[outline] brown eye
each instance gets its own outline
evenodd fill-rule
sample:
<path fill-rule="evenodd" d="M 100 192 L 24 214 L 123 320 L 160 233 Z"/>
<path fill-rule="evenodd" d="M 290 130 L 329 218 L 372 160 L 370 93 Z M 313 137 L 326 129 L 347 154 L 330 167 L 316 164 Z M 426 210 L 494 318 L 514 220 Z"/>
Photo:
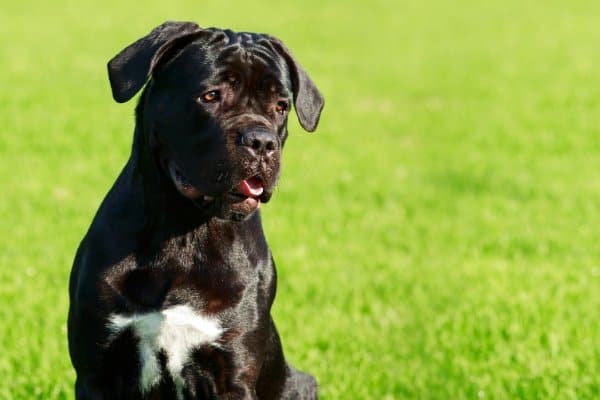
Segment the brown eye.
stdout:
<path fill-rule="evenodd" d="M 217 91 L 210 91 L 206 93 L 204 93 L 201 97 L 202 101 L 207 103 L 212 102 L 219 100 L 220 96 L 220 93 Z"/>
<path fill-rule="evenodd" d="M 275 108 L 276 112 L 277 112 L 282 115 L 286 112 L 288 107 L 288 103 L 284 101 L 279 101 L 276 106 Z"/>

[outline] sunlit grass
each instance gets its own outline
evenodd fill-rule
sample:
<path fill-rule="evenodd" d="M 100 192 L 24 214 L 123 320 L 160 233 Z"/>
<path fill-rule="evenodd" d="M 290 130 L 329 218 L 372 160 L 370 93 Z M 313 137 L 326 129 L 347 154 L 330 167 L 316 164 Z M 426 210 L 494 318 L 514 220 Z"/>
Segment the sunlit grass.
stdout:
<path fill-rule="evenodd" d="M 166 19 L 190 19 L 205 25 L 272 33 L 284 39 L 323 91 L 328 101 L 317 133 L 304 134 L 294 120 L 285 153 L 283 178 L 273 201 L 264 208 L 265 229 L 278 266 L 280 284 L 274 312 L 288 357 L 296 366 L 317 375 L 324 399 L 551 399 L 592 399 L 600 397 L 600 131 L 600 28 L 596 17 L 600 7 L 591 2 L 442 1 L 305 2 L 301 4 L 264 2 L 147 2 L 143 6 L 120 2 L 15 2 L 4 5 L 0 18 L 0 159 L 1 200 L 0 261 L 0 399 L 72 399 L 73 374 L 66 349 L 67 280 L 74 252 L 100 202 L 128 157 L 133 126 L 133 102 L 119 106 L 111 100 L 104 63 L 120 49 Z"/>

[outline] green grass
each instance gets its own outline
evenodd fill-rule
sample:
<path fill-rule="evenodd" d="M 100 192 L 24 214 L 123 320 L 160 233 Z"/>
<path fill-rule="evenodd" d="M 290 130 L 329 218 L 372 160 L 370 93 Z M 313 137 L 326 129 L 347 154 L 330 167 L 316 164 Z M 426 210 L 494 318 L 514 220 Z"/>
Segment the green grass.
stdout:
<path fill-rule="evenodd" d="M 99 204 L 129 154 L 135 104 L 116 105 L 110 95 L 104 63 L 119 50 L 166 19 L 191 19 L 203 25 L 272 33 L 284 39 L 326 95 L 327 103 L 317 134 L 304 134 L 294 120 L 286 151 L 283 177 L 273 202 L 264 208 L 267 235 L 278 265 L 280 284 L 274 312 L 289 360 L 319 377 L 323 399 L 600 399 L 600 36 L 600 4 L 588 1 L 368 1 L 240 2 L 154 1 L 138 6 L 123 1 L 40 2 L 25 0 L 3 4 L 0 16 L 0 179 L 2 191 L 0 202 L 0 399 L 72 399 L 73 374 L 66 350 L 67 280 L 73 255 Z"/>

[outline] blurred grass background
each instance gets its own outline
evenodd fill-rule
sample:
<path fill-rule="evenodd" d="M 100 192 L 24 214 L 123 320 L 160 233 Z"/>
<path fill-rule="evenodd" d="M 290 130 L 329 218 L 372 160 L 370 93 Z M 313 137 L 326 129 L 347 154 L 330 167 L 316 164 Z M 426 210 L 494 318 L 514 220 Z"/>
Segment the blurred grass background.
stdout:
<path fill-rule="evenodd" d="M 293 119 L 285 156 L 283 177 L 273 202 L 263 208 L 265 228 L 279 269 L 280 283 L 274 312 L 289 360 L 318 377 L 323 399 L 600 399 L 600 100 L 600 3 L 588 1 L 388 1 L 357 2 L 317 0 L 300 2 L 184 1 L 132 3 L 113 1 L 40 1 L 3 2 L 0 14 L 0 179 L 3 191 L 0 202 L 0 399 L 69 399 L 74 378 L 66 348 L 67 279 L 74 253 L 100 202 L 128 157 L 132 138 L 134 101 L 121 106 L 112 101 L 104 65 L 115 53 L 166 19 L 194 20 L 202 25 L 271 33 L 284 39 L 326 96 L 327 104 L 316 135 L 304 134 Z"/>

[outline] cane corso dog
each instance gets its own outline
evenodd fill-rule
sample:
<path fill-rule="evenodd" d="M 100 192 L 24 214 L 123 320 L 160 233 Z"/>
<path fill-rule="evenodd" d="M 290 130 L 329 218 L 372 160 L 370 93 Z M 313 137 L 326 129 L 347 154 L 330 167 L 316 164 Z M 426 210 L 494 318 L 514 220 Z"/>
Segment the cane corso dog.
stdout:
<path fill-rule="evenodd" d="M 280 339 L 270 313 L 276 290 L 276 271 L 262 228 L 259 208 L 270 199 L 280 174 L 281 153 L 288 134 L 286 126 L 292 103 L 301 126 L 310 133 L 315 130 L 325 101 L 313 82 L 281 41 L 269 35 L 201 27 L 191 22 L 166 22 L 118 53 L 107 65 L 114 100 L 125 103 L 142 89 L 136 110 L 136 122 L 130 158 L 101 205 L 76 254 L 70 280 L 70 303 L 68 330 L 70 356 L 77 374 L 75 389 L 77 399 L 261 399 L 317 399 L 316 379 L 291 367 L 285 360 Z"/>

